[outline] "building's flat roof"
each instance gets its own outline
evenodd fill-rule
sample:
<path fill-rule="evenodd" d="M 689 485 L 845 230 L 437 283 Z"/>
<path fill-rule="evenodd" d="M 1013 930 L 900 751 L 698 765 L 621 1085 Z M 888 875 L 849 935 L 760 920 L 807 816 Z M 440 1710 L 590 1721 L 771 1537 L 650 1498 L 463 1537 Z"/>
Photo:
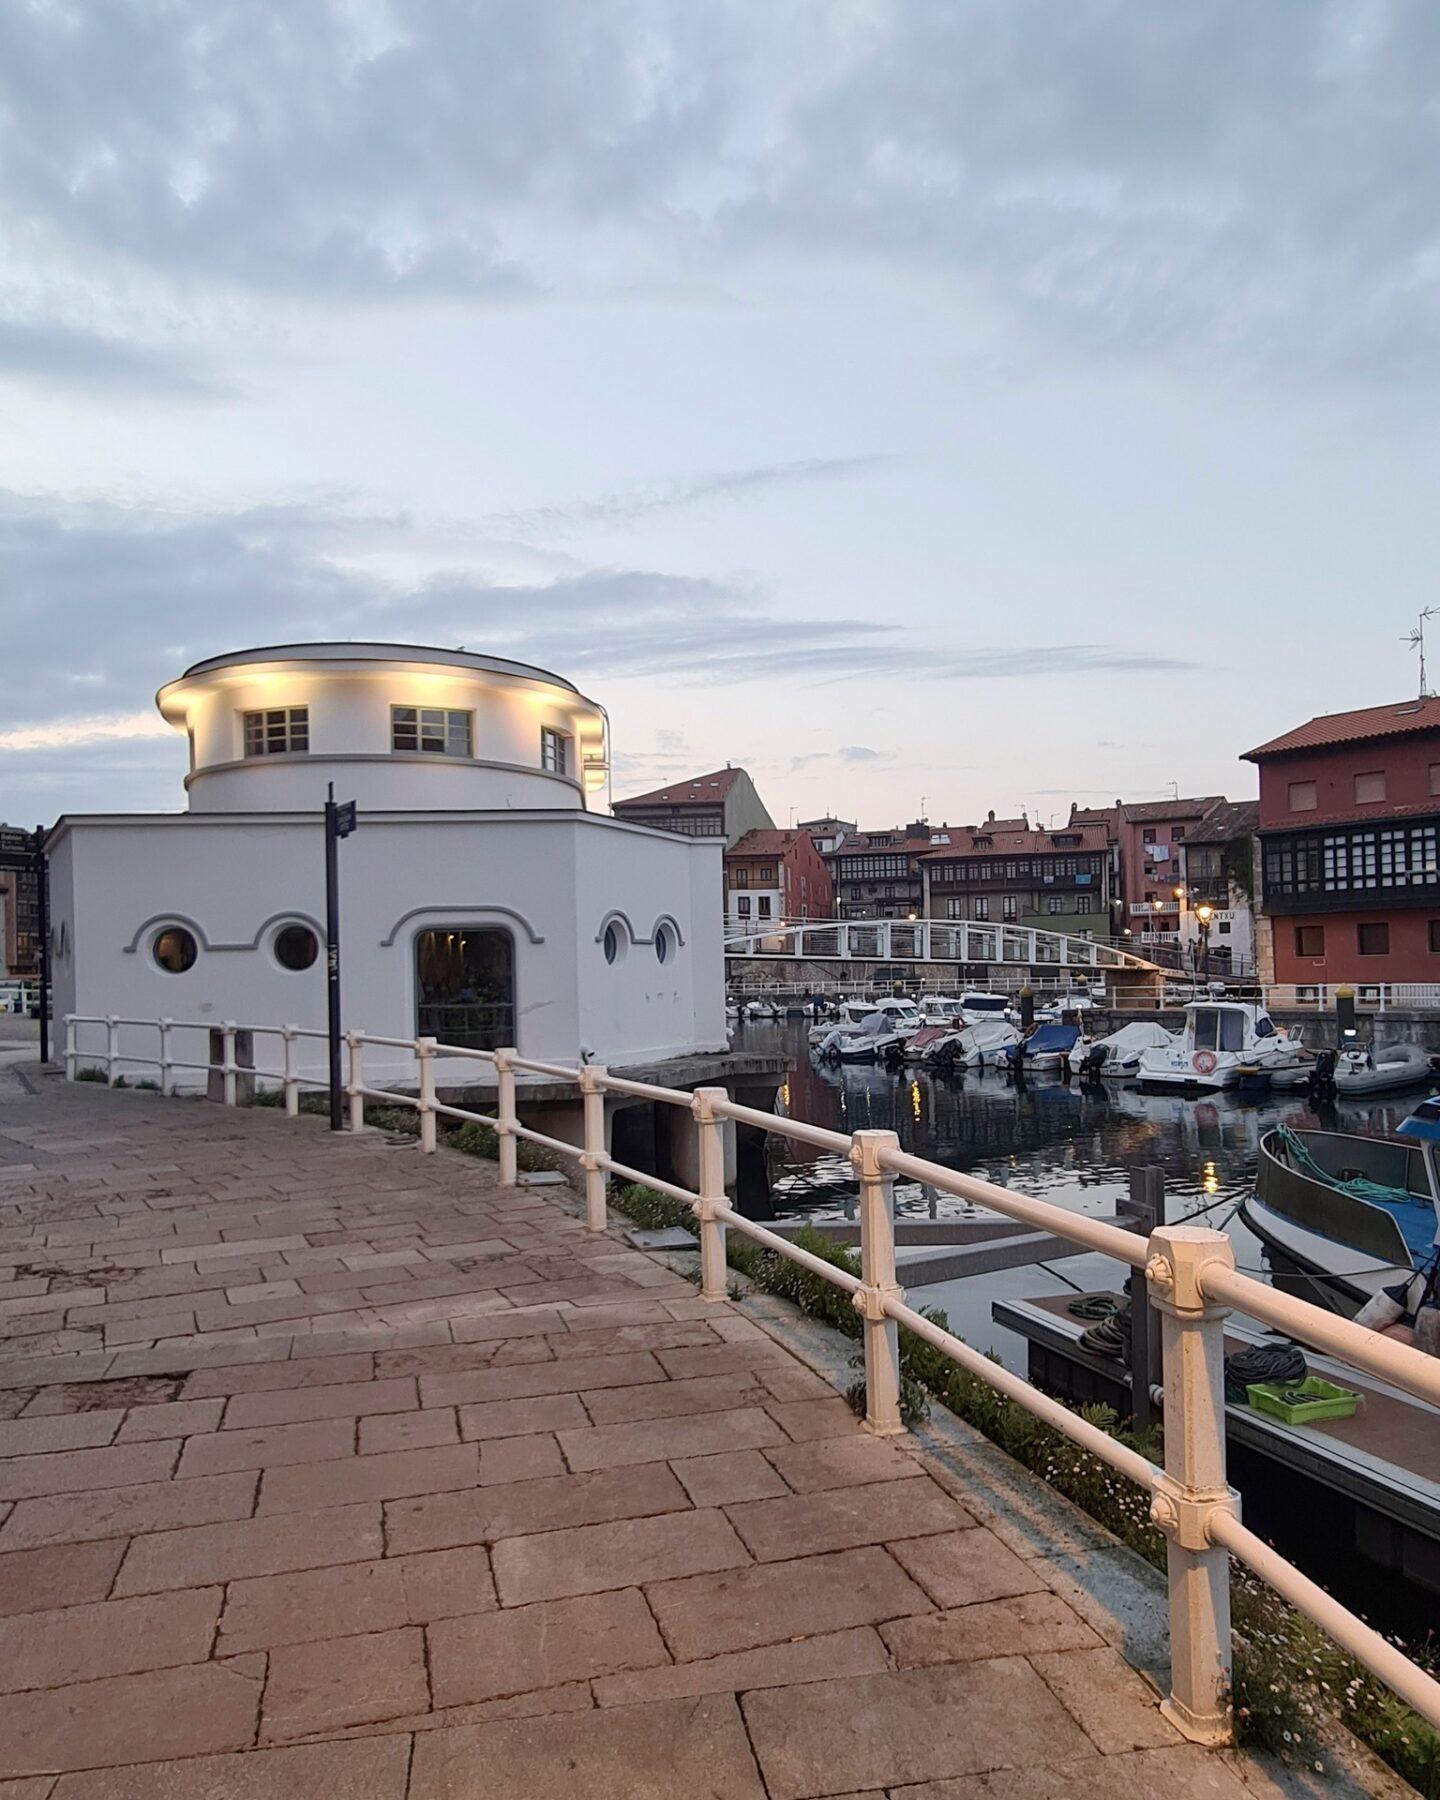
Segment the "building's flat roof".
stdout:
<path fill-rule="evenodd" d="M 1298 727 L 1244 753 L 1242 759 L 1251 760 L 1395 736 L 1440 730 L 1440 697 L 1427 697 L 1315 717 Z"/>
<path fill-rule="evenodd" d="M 179 679 L 183 680 L 231 666 L 274 661 L 356 661 L 413 662 L 444 665 L 519 676 L 556 685 L 579 695 L 579 691 L 571 682 L 539 666 L 512 659 L 467 650 L 373 640 L 285 643 L 232 651 L 201 660 L 187 668 Z"/>

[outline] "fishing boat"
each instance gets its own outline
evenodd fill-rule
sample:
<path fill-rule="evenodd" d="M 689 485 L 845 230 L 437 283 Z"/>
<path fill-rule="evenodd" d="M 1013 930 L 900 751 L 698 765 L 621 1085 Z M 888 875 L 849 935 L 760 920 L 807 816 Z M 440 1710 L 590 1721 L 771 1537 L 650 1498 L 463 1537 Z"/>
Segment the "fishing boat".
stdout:
<path fill-rule="evenodd" d="M 1240 1215 L 1264 1245 L 1278 1286 L 1351 1316 L 1398 1284 L 1413 1284 L 1432 1263 L 1440 1230 L 1440 1183 L 1435 1172 L 1434 1145 L 1440 1138 L 1440 1103 L 1427 1099 L 1400 1126 L 1396 1138 L 1374 1137 L 1277 1127 L 1261 1136 L 1255 1192 L 1241 1201 Z"/>
<path fill-rule="evenodd" d="M 844 999 L 824 1018 L 808 1029 L 808 1042 L 813 1047 L 820 1045 L 839 1027 L 853 1031 L 869 1016 L 877 1010 L 877 1004 L 869 999 Z"/>
<path fill-rule="evenodd" d="M 963 1023 L 963 998 L 921 994 L 916 1003 L 925 1024 L 954 1028 Z"/>
<path fill-rule="evenodd" d="M 1039 1025 L 1026 1037 L 1008 1047 L 1004 1054 L 1010 1068 L 1032 1072 L 1044 1072 L 1066 1068 L 1071 1053 L 1079 1039 L 1079 1028 L 1073 1025 L 1049 1023 Z"/>
<path fill-rule="evenodd" d="M 1148 1050 L 1169 1048 L 1174 1042 L 1174 1035 L 1155 1023 L 1135 1021 L 1104 1037 L 1079 1039 L 1068 1058 L 1072 1074 L 1093 1080 L 1130 1081 L 1138 1075 L 1143 1053 Z"/>
<path fill-rule="evenodd" d="M 1213 1090 L 1235 1087 L 1244 1071 L 1271 1072 L 1295 1069 L 1303 1060 L 1298 1040 L 1277 1027 L 1264 1007 L 1250 1002 L 1225 1002 L 1209 1000 L 1186 1004 L 1184 1030 L 1177 1036 L 1142 1052 L 1137 1078 L 1145 1086 Z"/>

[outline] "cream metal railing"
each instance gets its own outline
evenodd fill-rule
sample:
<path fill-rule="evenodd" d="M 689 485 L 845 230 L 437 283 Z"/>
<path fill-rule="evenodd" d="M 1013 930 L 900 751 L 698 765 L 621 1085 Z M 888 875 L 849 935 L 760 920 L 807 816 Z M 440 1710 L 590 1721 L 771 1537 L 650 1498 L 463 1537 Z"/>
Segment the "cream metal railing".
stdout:
<path fill-rule="evenodd" d="M 721 1086 L 682 1091 L 629 1080 L 595 1064 L 564 1065 L 522 1057 L 512 1047 L 490 1051 L 347 1032 L 346 1096 L 350 1131 L 364 1130 L 366 1101 L 417 1111 L 422 1152 L 435 1151 L 439 1117 L 482 1122 L 497 1133 L 500 1183 L 516 1185 L 518 1142 L 529 1141 L 577 1163 L 583 1172 L 586 1226 L 606 1229 L 608 1177 L 642 1183 L 691 1207 L 698 1224 L 702 1297 L 718 1303 L 727 1296 L 726 1234 L 733 1230 L 849 1293 L 862 1322 L 867 1427 L 880 1436 L 901 1432 L 900 1325 L 1126 1477 L 1150 1496 L 1150 1516 L 1167 1540 L 1172 1685 L 1162 1709 L 1188 1739 L 1218 1745 L 1231 1736 L 1229 1558 L 1240 1561 L 1318 1625 L 1430 1723 L 1440 1728 L 1440 1683 L 1241 1523 L 1240 1497 L 1225 1480 L 1224 1319 L 1233 1308 L 1428 1403 L 1440 1406 L 1440 1361 L 1242 1274 L 1225 1233 L 1197 1227 L 1160 1226 L 1143 1241 L 1135 1234 L 903 1152 L 894 1131 L 860 1130 L 849 1136 L 737 1104 Z M 980 1205 L 1127 1265 L 1143 1277 L 1148 1303 L 1160 1312 L 1165 1422 L 1162 1468 L 908 1306 L 896 1275 L 892 1188 L 897 1175 Z M 738 1212 L 725 1197 L 723 1124 L 730 1121 L 846 1156 L 856 1172 L 860 1197 L 861 1274 L 838 1268 Z M 66 1016 L 65 1073 L 73 1080 L 81 1062 L 102 1063 L 112 1084 L 122 1065 L 163 1070 L 219 1072 L 225 1101 L 234 1105 L 241 1075 L 281 1083 L 287 1113 L 297 1113 L 302 1086 L 326 1087 L 325 1076 L 298 1068 L 295 1046 L 326 1034 L 293 1026 L 249 1028 L 252 1039 L 280 1039 L 280 1067 L 253 1069 L 234 1060 L 239 1026 Z M 623 1164 L 607 1148 L 604 1096 L 624 1096 L 690 1112 L 697 1132 L 697 1187 L 693 1190 Z M 561 1140 L 520 1121 L 518 1074 L 572 1083 L 580 1095 L 582 1142 Z M 486 1065 L 495 1075 L 494 1114 L 442 1101 L 436 1091 L 436 1062 L 440 1059 Z M 367 1084 L 363 1059 L 368 1045 L 404 1052 L 414 1064 L 415 1091 Z M 221 1061 L 181 1060 L 172 1051 L 176 1032 L 219 1030 Z M 143 1056 L 120 1048 L 126 1028 L 159 1031 L 157 1053 Z M 82 1027 L 105 1028 L 104 1051 L 80 1048 Z"/>

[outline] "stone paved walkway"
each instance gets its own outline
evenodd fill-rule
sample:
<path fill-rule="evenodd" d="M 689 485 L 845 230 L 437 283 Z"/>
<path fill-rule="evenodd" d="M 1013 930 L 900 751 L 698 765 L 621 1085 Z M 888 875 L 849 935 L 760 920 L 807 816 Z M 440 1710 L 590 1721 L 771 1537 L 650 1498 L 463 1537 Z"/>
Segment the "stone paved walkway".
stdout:
<path fill-rule="evenodd" d="M 1099 1800 L 1164 1792 L 1170 1800 L 1244 1800 L 1248 1767 L 1180 1744 L 1145 1685 L 1046 1580 L 946 1491 L 910 1442 L 867 1437 L 832 1389 L 731 1305 L 706 1306 L 683 1279 L 612 1237 L 587 1237 L 568 1193 L 499 1189 L 490 1164 L 325 1131 L 320 1122 L 40 1080 L 38 1097 L 0 1074 L 0 1800 L 486 1800 L 490 1797 L 926 1800 Z"/>

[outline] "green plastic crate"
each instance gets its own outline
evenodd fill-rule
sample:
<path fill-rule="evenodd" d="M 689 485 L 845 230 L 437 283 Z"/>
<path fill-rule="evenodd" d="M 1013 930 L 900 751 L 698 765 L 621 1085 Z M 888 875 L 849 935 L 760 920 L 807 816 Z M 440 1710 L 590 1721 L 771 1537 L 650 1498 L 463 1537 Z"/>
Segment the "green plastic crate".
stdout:
<path fill-rule="evenodd" d="M 1309 1377 L 1297 1383 L 1267 1383 L 1248 1385 L 1247 1390 L 1248 1403 L 1252 1408 L 1276 1417 L 1290 1425 L 1309 1423 L 1352 1416 L 1361 1404 L 1361 1394 L 1316 1377 Z M 1307 1396 L 1302 1400 L 1292 1399 L 1296 1395 Z"/>

